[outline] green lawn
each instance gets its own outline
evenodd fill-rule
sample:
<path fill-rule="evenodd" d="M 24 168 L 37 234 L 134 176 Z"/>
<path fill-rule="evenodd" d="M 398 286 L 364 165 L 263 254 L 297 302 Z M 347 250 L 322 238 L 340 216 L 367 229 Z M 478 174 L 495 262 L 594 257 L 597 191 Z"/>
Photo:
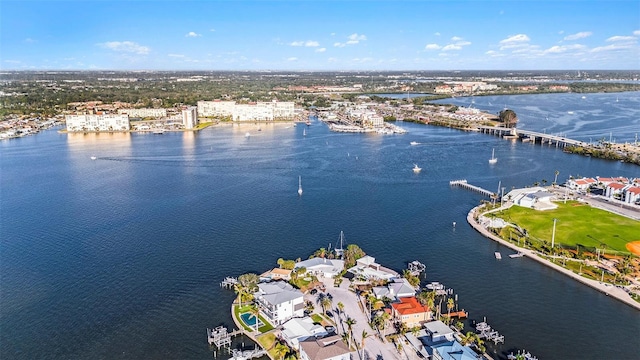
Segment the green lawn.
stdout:
<path fill-rule="evenodd" d="M 244 322 L 240 316 L 240 314 L 250 311 L 251 305 L 244 305 L 242 308 L 236 305 L 234 308 L 234 313 L 236 318 L 246 331 L 253 331 L 256 329 L 253 327 L 251 327 Z M 258 330 L 260 333 L 264 333 L 273 329 L 273 326 L 261 315 L 259 315 L 259 319 L 264 325 L 259 327 Z"/>
<path fill-rule="evenodd" d="M 567 202 L 566 204 L 558 203 L 559 208 L 552 210 L 539 211 L 518 206 L 513 206 L 506 210 L 496 213 L 496 216 L 527 230 L 529 236 L 543 240 L 549 243 L 551 242 L 554 218 L 558 220 L 556 224 L 555 244 L 573 247 L 578 245 L 591 251 L 595 248 L 602 248 L 606 243 L 606 252 L 613 250 L 622 254 L 630 254 L 624 244 L 633 241 L 640 240 L 640 221 L 633 220 L 576 202 Z"/>

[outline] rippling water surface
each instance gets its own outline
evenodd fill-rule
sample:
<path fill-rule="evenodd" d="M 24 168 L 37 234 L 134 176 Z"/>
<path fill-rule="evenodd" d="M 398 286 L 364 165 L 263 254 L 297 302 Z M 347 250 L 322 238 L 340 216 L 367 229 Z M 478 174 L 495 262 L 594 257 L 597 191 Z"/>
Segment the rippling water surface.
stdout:
<path fill-rule="evenodd" d="M 565 154 L 558 149 L 505 141 L 492 136 L 399 122 L 411 132 L 393 136 L 332 133 L 316 120 L 303 137 L 303 125 L 278 124 L 262 125 L 262 132 L 253 124 L 209 128 L 198 133 L 134 134 L 62 134 L 52 131 L 0 143 L 1 186 L 0 191 L 0 355 L 6 359 L 143 358 L 210 358 L 212 353 L 206 343 L 205 328 L 220 325 L 233 326 L 229 313 L 233 292 L 218 287 L 222 278 L 251 271 L 260 273 L 275 266 L 278 258 L 306 257 L 317 248 L 335 244 L 342 229 L 348 243 L 356 243 L 386 266 L 402 271 L 407 261 L 419 260 L 427 265 L 427 281 L 440 281 L 456 290 L 460 305 L 476 319 L 484 318 L 505 337 L 506 343 L 491 351 L 500 357 L 508 350 L 525 348 L 542 359 L 565 358 L 637 358 L 640 353 L 640 313 L 526 258 L 495 260 L 493 251 L 512 252 L 478 235 L 465 221 L 466 213 L 482 199 L 478 194 L 448 187 L 449 180 L 462 178 L 489 189 L 518 187 L 553 179 L 556 168 L 561 179 L 570 176 L 640 176 L 638 166 Z M 520 115 L 514 104 L 522 107 L 521 121 L 526 124 L 544 114 L 556 119 L 547 129 L 587 136 L 610 132 L 595 119 L 606 118 L 625 134 L 638 130 L 638 93 L 623 94 L 592 94 L 570 106 L 552 96 L 475 98 L 475 102 L 507 103 Z M 569 108 L 589 123 L 562 120 Z M 487 163 L 493 147 L 499 160 L 493 167 Z M 599 108 L 580 104 L 601 97 Z M 298 176 L 302 176 L 303 197 L 297 197 Z M 413 162 L 424 168 L 419 175 L 412 172 Z M 422 143 L 411 147 L 410 140 Z"/>

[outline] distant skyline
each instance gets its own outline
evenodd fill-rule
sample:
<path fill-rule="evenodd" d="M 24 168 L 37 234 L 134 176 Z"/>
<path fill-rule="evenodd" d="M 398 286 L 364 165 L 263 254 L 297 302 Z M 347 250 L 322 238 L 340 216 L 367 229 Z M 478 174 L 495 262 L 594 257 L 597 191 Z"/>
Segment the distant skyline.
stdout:
<path fill-rule="evenodd" d="M 0 5 L 0 70 L 9 70 L 339 70 L 640 70 L 640 0 L 590 1 L 569 0 L 549 1 L 417 1 L 310 1 L 198 1 L 61 1 L 1 0 Z"/>

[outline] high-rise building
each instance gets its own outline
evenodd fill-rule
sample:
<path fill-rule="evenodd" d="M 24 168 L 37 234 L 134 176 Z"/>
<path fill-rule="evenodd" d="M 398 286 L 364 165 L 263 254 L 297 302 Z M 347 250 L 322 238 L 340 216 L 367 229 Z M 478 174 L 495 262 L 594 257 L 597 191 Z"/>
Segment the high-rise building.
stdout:
<path fill-rule="evenodd" d="M 198 108 L 195 106 L 190 106 L 183 108 L 182 113 L 182 115 L 183 125 L 185 129 L 193 129 L 198 123 Z"/>

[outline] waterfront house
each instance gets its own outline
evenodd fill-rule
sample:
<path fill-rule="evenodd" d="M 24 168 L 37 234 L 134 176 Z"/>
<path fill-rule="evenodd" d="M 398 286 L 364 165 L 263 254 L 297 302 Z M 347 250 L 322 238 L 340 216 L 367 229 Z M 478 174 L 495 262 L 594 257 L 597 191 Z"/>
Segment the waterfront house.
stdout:
<path fill-rule="evenodd" d="M 615 182 L 607 185 L 605 192 L 605 196 L 611 198 L 618 197 L 618 198 L 622 196 L 624 190 L 627 185 L 621 183 Z"/>
<path fill-rule="evenodd" d="M 375 297 L 380 300 L 384 299 L 385 297 L 394 300 L 404 297 L 411 297 L 415 296 L 415 289 L 410 285 L 406 279 L 402 278 L 396 278 L 391 282 L 384 286 L 373 287 L 372 291 Z"/>
<path fill-rule="evenodd" d="M 521 206 L 539 210 L 555 209 L 558 206 L 550 202 L 556 197 L 552 193 L 545 191 L 534 192 L 525 194 L 518 200 L 517 204 Z"/>
<path fill-rule="evenodd" d="M 274 325 L 279 325 L 288 320 L 295 317 L 302 317 L 304 314 L 304 304 L 303 293 L 293 287 L 289 284 L 283 281 L 275 281 L 271 282 L 258 284 L 258 290 L 254 296 L 260 308 L 261 313 Z"/>
<path fill-rule="evenodd" d="M 580 179 L 571 179 L 567 181 L 567 187 L 574 190 L 579 190 L 584 191 L 593 185 L 595 185 L 598 183 L 596 179 L 590 178 L 584 178 Z"/>
<path fill-rule="evenodd" d="M 405 298 L 399 298 L 399 303 L 392 303 L 392 314 L 394 319 L 402 322 L 410 328 L 421 325 L 426 322 L 431 320 L 432 314 L 429 308 L 423 305 L 414 297 L 407 297 Z"/>
<path fill-rule="evenodd" d="M 317 257 L 295 263 L 294 269 L 305 268 L 307 273 L 322 277 L 331 278 L 341 273 L 344 268 L 344 260 L 321 258 L 323 257 Z"/>
<path fill-rule="evenodd" d="M 634 186 L 636 187 L 630 187 L 626 189 L 625 190 L 625 202 L 631 204 L 635 203 L 640 202 L 640 187 Z"/>
<path fill-rule="evenodd" d="M 433 321 L 425 324 L 423 329 L 415 336 L 410 333 L 405 334 L 409 342 L 415 349 L 424 358 L 436 360 L 478 360 L 478 355 L 470 347 L 464 346 L 457 341 L 454 336 L 454 331 L 450 329 L 447 325 L 440 321 Z"/>
<path fill-rule="evenodd" d="M 283 280 L 288 281 L 292 278 L 291 277 L 292 270 L 285 269 L 279 268 L 275 268 L 271 270 L 264 273 L 260 275 L 260 279 L 263 279 L 268 281 L 277 280 Z"/>
<path fill-rule="evenodd" d="M 351 360 L 351 352 L 345 343 L 341 339 L 340 335 L 327 336 L 329 337 L 310 339 L 300 342 L 299 350 L 301 360 Z"/>
<path fill-rule="evenodd" d="M 375 262 L 375 258 L 370 256 L 364 256 L 356 261 L 356 265 L 347 270 L 347 277 L 364 280 L 366 281 L 371 279 L 384 280 L 390 280 L 394 278 L 400 277 L 398 273 L 390 269 L 386 268 Z"/>
<path fill-rule="evenodd" d="M 284 341 L 292 348 L 299 351 L 299 343 L 310 338 L 323 337 L 329 334 L 323 326 L 314 323 L 310 317 L 305 317 L 303 318 L 293 318 L 287 321 L 282 325 L 281 336 Z"/>

